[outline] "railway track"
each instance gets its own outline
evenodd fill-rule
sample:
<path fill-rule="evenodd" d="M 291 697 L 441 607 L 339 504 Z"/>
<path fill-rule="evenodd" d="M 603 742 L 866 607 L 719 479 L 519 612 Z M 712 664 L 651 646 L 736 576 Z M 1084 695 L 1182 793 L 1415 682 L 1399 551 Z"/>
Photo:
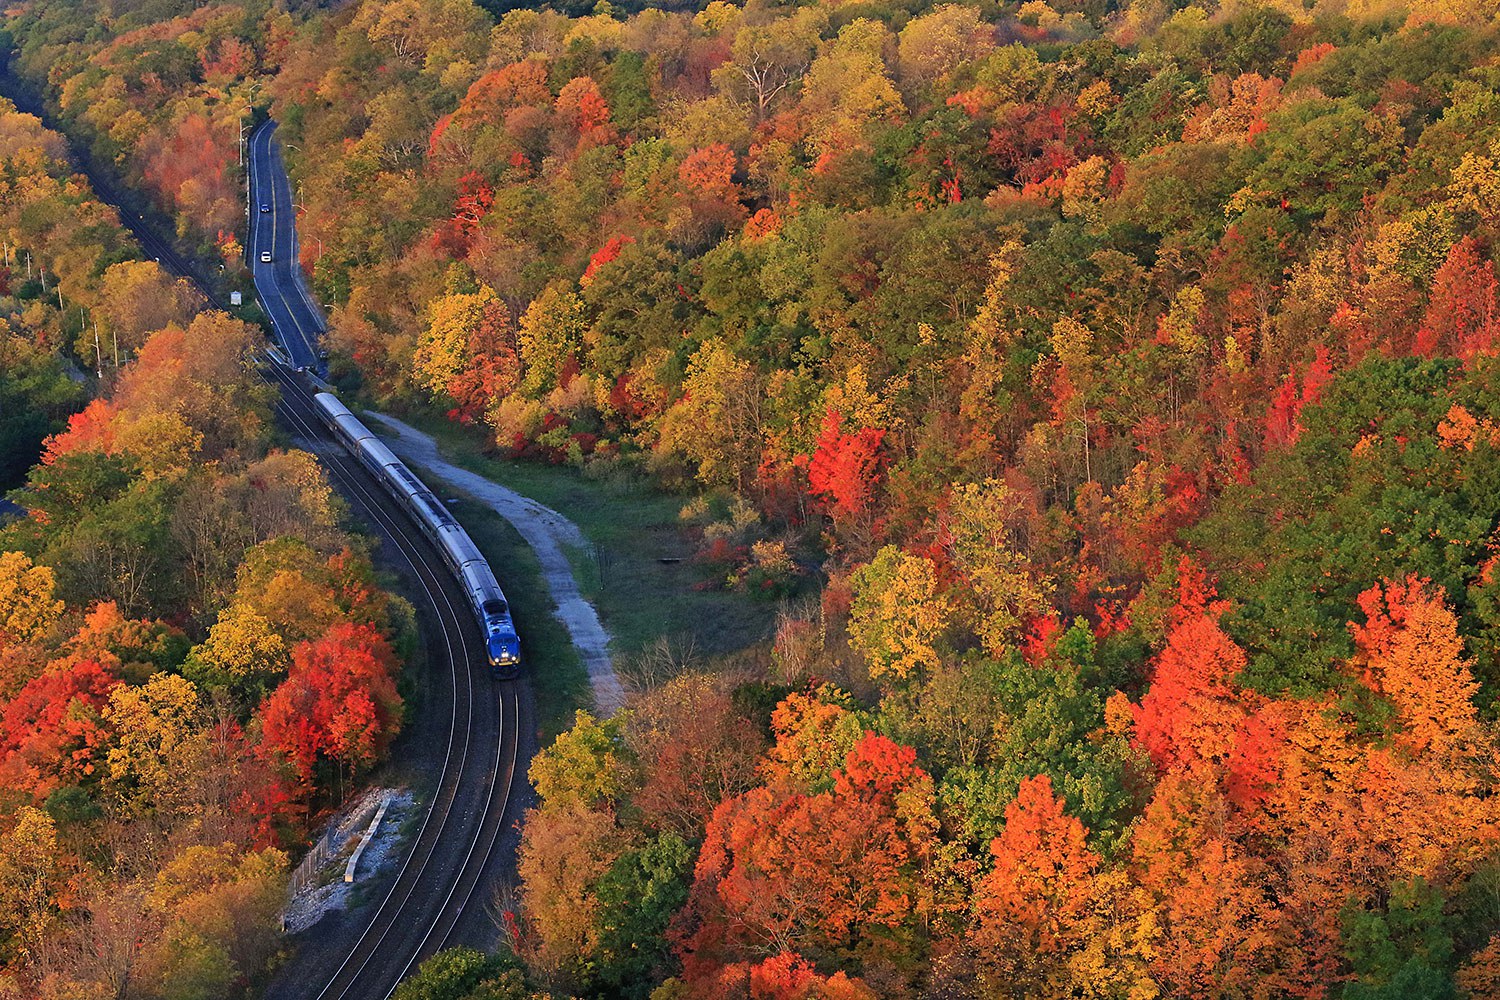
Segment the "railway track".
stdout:
<path fill-rule="evenodd" d="M 329 975 L 325 949 L 312 949 L 308 964 L 321 970 L 303 969 L 298 961 L 268 991 L 269 997 L 351 998 L 384 997 L 423 958 L 454 940 L 461 921 L 471 910 L 504 826 L 504 813 L 515 778 L 521 702 L 514 682 L 496 682 L 488 676 L 481 638 L 462 596 L 427 541 L 357 462 L 346 455 L 313 415 L 311 392 L 295 373 L 276 368 L 269 374 L 281 390 L 280 417 L 317 450 L 343 493 L 364 519 L 379 530 L 417 588 L 444 644 L 428 648 L 437 672 L 446 672 L 442 695 L 451 719 L 441 769 L 414 842 L 360 935 Z"/>
<path fill-rule="evenodd" d="M 388 997 L 423 958 L 455 942 L 475 943 L 494 936 L 483 911 L 482 889 L 494 874 L 494 858 L 511 814 L 522 722 L 530 716 L 524 687 L 518 682 L 497 682 L 489 676 L 482 635 L 457 586 L 433 547 L 367 472 L 326 432 L 312 409 L 311 391 L 300 376 L 272 364 L 261 375 L 281 392 L 276 411 L 286 429 L 312 446 L 354 514 L 384 540 L 385 561 L 407 581 L 422 625 L 431 676 L 423 737 L 443 747 L 433 758 L 436 775 L 419 828 L 394 873 L 385 876 L 378 905 L 366 908 L 332 934 L 310 935 L 268 988 L 267 996 L 283 1000 L 338 1000 Z M 317 367 L 321 317 L 292 268 L 297 267 L 295 220 L 290 189 L 272 143 L 272 124 L 254 131 L 247 145 L 254 197 L 273 205 L 273 266 L 260 268 L 255 236 L 250 240 L 257 290 L 284 349 L 301 364 Z M 226 306 L 210 283 L 141 215 L 130 210 L 113 182 L 75 156 L 75 167 L 88 178 L 98 197 L 114 206 L 127 230 L 164 268 L 190 281 L 216 308 Z M 39 102 L 13 79 L 0 80 L 15 102 L 57 129 Z M 250 213 L 252 233 L 263 218 L 256 205 Z"/>
<path fill-rule="evenodd" d="M 280 388 L 279 416 L 290 429 L 314 447 L 343 493 L 366 521 L 379 530 L 416 589 L 442 647 L 428 646 L 435 673 L 443 676 L 442 696 L 449 709 L 446 746 L 431 797 L 411 847 L 358 936 L 341 956 L 315 947 L 276 980 L 267 996 L 324 1000 L 387 997 L 419 961 L 453 941 L 474 905 L 502 832 L 517 765 L 521 711 L 519 684 L 492 680 L 488 673 L 484 640 L 462 594 L 433 547 L 373 478 L 324 428 L 316 414 L 312 389 L 300 375 L 272 364 L 268 375 Z M 304 286 L 292 269 L 298 266 L 291 190 L 272 144 L 273 125 L 267 122 L 248 137 L 249 169 L 253 180 L 250 247 L 259 298 L 289 356 L 316 367 L 320 322 Z M 269 265 L 258 260 L 262 249 L 273 255 Z"/>

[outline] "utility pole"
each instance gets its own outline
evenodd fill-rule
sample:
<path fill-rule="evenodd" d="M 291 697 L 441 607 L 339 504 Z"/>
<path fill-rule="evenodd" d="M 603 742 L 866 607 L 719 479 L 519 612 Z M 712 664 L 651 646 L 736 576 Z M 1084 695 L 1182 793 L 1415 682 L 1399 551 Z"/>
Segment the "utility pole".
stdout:
<path fill-rule="evenodd" d="M 100 346 L 99 335 L 96 318 L 94 321 L 94 342 L 96 350 L 96 378 L 102 379 L 102 354 Z"/>

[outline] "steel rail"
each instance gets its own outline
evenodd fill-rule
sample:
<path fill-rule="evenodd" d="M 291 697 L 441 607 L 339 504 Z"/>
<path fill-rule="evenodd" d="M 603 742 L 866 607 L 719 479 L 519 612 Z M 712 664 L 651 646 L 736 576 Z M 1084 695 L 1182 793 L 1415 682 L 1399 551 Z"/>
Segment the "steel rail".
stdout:
<path fill-rule="evenodd" d="M 455 806 L 459 804 L 459 785 L 468 764 L 469 745 L 474 741 L 474 707 L 480 700 L 474 693 L 474 673 L 465 640 L 465 675 L 468 680 L 469 702 L 469 723 L 465 730 L 465 750 L 458 761 L 458 777 L 453 778 L 453 793 L 449 796 L 433 840 L 414 874 L 410 871 L 411 860 L 417 857 L 416 847 L 404 863 L 404 867 L 383 900 L 353 948 L 317 996 L 321 1000 L 347 996 L 360 981 L 374 960 L 385 955 L 381 948 L 398 923 L 402 910 L 408 903 L 428 870 L 437 852 L 437 845 L 442 840 Z M 478 882 L 477 878 L 457 911 L 453 912 L 451 904 L 459 885 L 471 872 L 471 863 L 478 845 L 478 838 L 467 838 L 469 845 L 450 888 L 422 939 L 411 952 L 405 965 L 393 981 L 386 996 L 392 992 L 423 954 L 435 928 L 451 914 L 455 925 Z M 487 786 L 483 810 L 478 816 L 481 830 L 486 824 L 486 819 L 491 819 L 497 781 L 495 779 L 501 769 L 501 762 L 508 733 L 503 711 L 497 723 L 499 723 L 498 739 L 495 739 L 495 755 L 486 772 Z M 278 377 L 288 391 L 311 405 L 311 392 L 297 382 L 292 376 L 283 373 Z M 460 637 L 468 624 L 467 607 L 458 608 L 444 591 L 444 598 L 450 613 L 458 624 Z M 480 877 L 498 836 L 501 823 L 492 821 L 493 831 L 487 841 L 483 856 L 480 860 Z M 392 903 L 398 890 L 402 885 L 402 879 L 407 879 L 407 891 L 392 910 Z M 423 828 L 430 822 L 441 795 L 435 795 Z M 502 702 L 510 702 L 519 722 L 519 703 L 514 697 L 502 698 Z M 505 787 L 507 798 L 515 766 L 511 763 Z M 362 950 L 365 954 L 356 969 L 350 969 L 350 964 Z M 449 779 L 446 769 L 438 784 L 441 790 Z M 425 569 L 436 576 L 441 571 L 425 565 Z M 422 832 L 418 832 L 416 844 L 422 844 Z M 365 948 L 378 927 L 378 936 Z M 340 458 L 338 462 L 358 462 L 353 459 Z M 341 442 L 334 441 L 335 448 L 342 448 Z M 339 988 L 340 980 L 345 981 L 344 987 Z M 299 416 L 299 423 L 307 424 Z M 401 530 L 405 541 L 405 528 Z M 459 818 L 466 821 L 466 815 Z M 358 994 L 365 997 L 370 994 Z"/>

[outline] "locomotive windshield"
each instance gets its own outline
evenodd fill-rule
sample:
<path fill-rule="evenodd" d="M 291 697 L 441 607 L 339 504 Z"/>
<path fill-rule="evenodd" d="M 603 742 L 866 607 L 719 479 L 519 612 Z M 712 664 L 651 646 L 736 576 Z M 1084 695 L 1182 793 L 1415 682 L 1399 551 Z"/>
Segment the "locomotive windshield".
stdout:
<path fill-rule="evenodd" d="M 492 633 L 487 643 L 489 664 L 497 677 L 513 677 L 519 672 L 521 664 L 521 653 L 519 641 L 515 634 L 499 635 Z"/>

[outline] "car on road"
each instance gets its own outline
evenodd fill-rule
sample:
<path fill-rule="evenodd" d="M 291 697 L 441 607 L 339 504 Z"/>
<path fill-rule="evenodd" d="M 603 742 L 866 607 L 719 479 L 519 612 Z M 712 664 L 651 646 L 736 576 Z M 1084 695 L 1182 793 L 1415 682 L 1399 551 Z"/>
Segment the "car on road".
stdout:
<path fill-rule="evenodd" d="M 260 261 L 264 263 L 270 263 L 272 260 L 272 255 L 270 251 L 262 251 L 260 255 Z"/>
<path fill-rule="evenodd" d="M 264 203 L 260 205 L 260 213 L 270 213 L 270 208 L 269 204 L 264 204 Z"/>

